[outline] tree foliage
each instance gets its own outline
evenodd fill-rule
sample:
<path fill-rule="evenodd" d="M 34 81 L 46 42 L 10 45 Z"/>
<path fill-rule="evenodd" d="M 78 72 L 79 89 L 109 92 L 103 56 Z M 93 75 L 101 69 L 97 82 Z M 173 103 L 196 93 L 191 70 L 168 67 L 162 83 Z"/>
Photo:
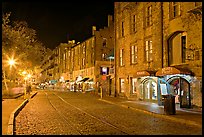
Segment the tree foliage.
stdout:
<path fill-rule="evenodd" d="M 11 15 L 11 13 L 5 13 L 7 14 L 3 15 L 2 22 L 2 49 L 3 69 L 6 70 L 6 66 L 4 62 L 5 61 L 9 59 L 7 58 L 13 56 L 18 64 L 17 68 L 27 70 L 25 69 L 33 70 L 38 66 L 40 66 L 43 60 L 43 57 L 46 56 L 47 52 L 51 50 L 49 49 L 44 47 L 42 42 L 41 42 L 37 39 L 36 32 L 35 30 L 29 27 L 26 21 L 17 21 L 11 22 L 9 18 Z"/>

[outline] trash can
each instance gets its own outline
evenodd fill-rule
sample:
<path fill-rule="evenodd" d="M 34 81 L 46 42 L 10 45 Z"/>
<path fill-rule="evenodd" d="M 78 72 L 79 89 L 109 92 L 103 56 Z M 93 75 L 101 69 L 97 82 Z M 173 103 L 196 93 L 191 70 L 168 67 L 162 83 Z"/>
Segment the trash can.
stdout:
<path fill-rule="evenodd" d="M 175 101 L 175 96 L 171 95 L 163 95 L 164 101 L 164 113 L 168 115 L 175 115 L 176 114 Z"/>

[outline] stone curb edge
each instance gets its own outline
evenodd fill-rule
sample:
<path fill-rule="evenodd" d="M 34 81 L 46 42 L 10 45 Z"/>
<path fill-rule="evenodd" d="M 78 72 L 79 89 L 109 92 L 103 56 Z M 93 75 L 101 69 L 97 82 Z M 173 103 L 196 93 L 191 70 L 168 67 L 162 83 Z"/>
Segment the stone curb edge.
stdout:
<path fill-rule="evenodd" d="M 22 101 L 24 102 L 20 104 L 10 115 L 8 126 L 7 135 L 13 135 L 14 126 L 15 120 L 15 118 L 18 114 L 29 101 L 29 99 L 24 100 L 26 101 Z M 32 95 L 31 96 L 30 98 L 33 98 L 38 92 L 36 92 Z"/>
<path fill-rule="evenodd" d="M 127 105 L 120 104 L 114 103 L 110 101 L 102 99 L 98 99 L 107 103 L 108 103 L 120 106 L 125 108 L 132 109 L 132 110 L 142 112 L 147 114 L 152 115 L 156 117 L 158 117 L 170 120 L 176 122 L 182 123 L 183 124 L 187 124 L 192 126 L 196 126 L 197 127 L 202 128 L 202 125 L 195 122 L 196 121 L 187 120 L 179 118 L 172 117 L 164 114 L 160 114 L 153 112 L 152 112 L 145 110 L 139 109 L 132 107 L 131 107 Z"/>

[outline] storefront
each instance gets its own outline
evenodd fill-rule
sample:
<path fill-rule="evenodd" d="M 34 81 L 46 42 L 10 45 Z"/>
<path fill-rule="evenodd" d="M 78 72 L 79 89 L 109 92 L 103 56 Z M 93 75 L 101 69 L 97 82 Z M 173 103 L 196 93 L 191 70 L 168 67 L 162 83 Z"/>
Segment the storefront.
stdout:
<path fill-rule="evenodd" d="M 132 76 L 134 77 L 130 77 L 130 97 L 135 97 L 136 100 L 141 100 L 146 101 L 157 102 L 158 98 L 157 87 L 157 77 L 154 76 L 155 71 L 149 71 L 143 70 L 145 71 L 137 71 L 135 75 Z"/>
<path fill-rule="evenodd" d="M 164 82 L 166 85 L 167 83 L 167 93 L 175 96 L 175 103 L 177 104 L 181 104 L 178 106 L 185 108 L 190 108 L 191 106 L 191 98 L 192 100 L 191 93 L 191 82 L 193 79 L 192 72 L 189 70 L 180 68 L 170 67 L 165 67 L 156 72 L 156 76 L 158 76 L 161 80 L 159 81 L 165 81 Z M 162 84 L 161 82 L 160 82 L 160 88 Z"/>

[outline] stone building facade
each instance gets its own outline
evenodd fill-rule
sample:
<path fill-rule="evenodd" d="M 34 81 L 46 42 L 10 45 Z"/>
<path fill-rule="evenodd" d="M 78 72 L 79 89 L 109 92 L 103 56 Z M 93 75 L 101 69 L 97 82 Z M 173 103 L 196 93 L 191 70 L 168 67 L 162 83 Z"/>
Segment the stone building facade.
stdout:
<path fill-rule="evenodd" d="M 115 2 L 114 8 L 115 40 L 115 83 L 117 96 L 122 96 L 131 99 L 136 99 L 146 101 L 156 102 L 161 105 L 163 96 L 169 94 L 174 95 L 181 107 L 202 106 L 202 37 L 202 2 Z"/>
<path fill-rule="evenodd" d="M 113 60 L 109 60 L 108 57 L 110 54 L 114 52 L 114 37 L 113 33 L 114 28 L 113 19 L 111 15 L 109 15 L 108 18 L 108 26 L 103 28 L 104 29 L 100 29 L 97 31 L 95 26 L 92 27 L 92 37 L 89 38 L 84 41 L 79 43 L 72 47 L 69 51 L 73 56 L 72 55 L 73 61 L 73 68 L 70 72 L 70 77 L 68 78 L 72 81 L 76 81 L 80 80 L 78 78 L 82 79 L 87 78 L 93 83 L 92 87 L 98 90 L 99 86 L 99 84 L 102 84 L 103 90 L 104 93 L 110 91 L 110 90 L 104 87 L 108 86 L 106 85 L 110 79 L 110 77 L 108 77 L 111 66 L 113 66 Z M 72 59 L 68 59 L 68 61 L 72 61 Z M 102 70 L 105 70 L 104 74 L 103 74 Z M 103 76 L 106 79 L 102 79 Z"/>
<path fill-rule="evenodd" d="M 104 93 L 110 91 L 111 87 L 110 85 L 114 84 L 110 82 L 113 77 L 113 73 L 114 60 L 113 58 L 109 59 L 109 56 L 114 53 L 114 27 L 113 16 L 108 15 L 108 25 L 102 29 L 100 29 L 97 31 L 95 26 L 92 27 L 92 36 L 82 42 L 75 42 L 75 40 L 69 41 L 66 43 L 62 43 L 53 50 L 53 54 L 46 58 L 46 59 L 42 65 L 42 69 L 43 69 L 42 73 L 45 78 L 44 81 L 55 80 L 59 82 L 64 82 L 68 81 L 73 84 L 88 77 L 90 83 L 92 83 L 92 88 L 98 89 L 100 84 L 101 85 Z M 107 89 L 107 84 L 109 85 Z M 109 94 L 111 93 L 106 93 Z"/>

